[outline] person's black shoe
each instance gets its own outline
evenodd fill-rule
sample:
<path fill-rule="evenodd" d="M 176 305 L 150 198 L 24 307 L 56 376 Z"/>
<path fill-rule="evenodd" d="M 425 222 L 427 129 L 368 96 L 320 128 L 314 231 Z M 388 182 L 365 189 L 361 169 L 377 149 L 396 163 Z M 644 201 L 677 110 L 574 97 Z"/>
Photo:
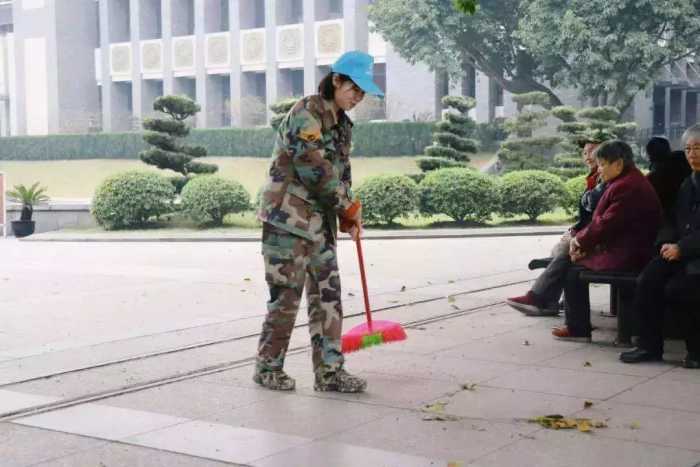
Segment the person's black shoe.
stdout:
<path fill-rule="evenodd" d="M 696 353 L 688 353 L 686 357 L 683 361 L 683 367 L 689 369 L 700 369 L 700 354 Z"/>
<path fill-rule="evenodd" d="M 637 348 L 626 352 L 622 352 L 619 357 L 622 362 L 627 363 L 637 363 L 655 361 L 662 361 L 662 354 L 660 353 L 651 352 L 641 348 Z"/>

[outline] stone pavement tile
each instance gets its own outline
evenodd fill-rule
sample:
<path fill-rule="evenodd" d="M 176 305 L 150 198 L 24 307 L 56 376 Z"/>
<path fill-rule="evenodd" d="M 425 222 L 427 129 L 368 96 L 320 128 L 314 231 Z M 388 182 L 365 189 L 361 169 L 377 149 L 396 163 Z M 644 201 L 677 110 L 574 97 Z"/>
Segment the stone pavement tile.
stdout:
<path fill-rule="evenodd" d="M 399 359 L 392 359 L 388 356 L 382 358 L 378 356 L 377 363 L 372 369 L 368 369 L 364 366 L 359 367 L 364 371 L 370 371 L 376 373 L 391 374 L 399 376 L 421 378 L 453 382 L 458 384 L 483 382 L 501 375 L 513 373 L 523 368 L 522 366 L 508 363 L 490 362 L 479 360 L 471 360 L 464 358 L 439 357 L 434 355 L 426 356 L 417 355 L 415 356 L 403 356 Z"/>
<path fill-rule="evenodd" d="M 63 456 L 104 445 L 102 441 L 74 435 L 45 430 L 8 423 L 0 423 L 0 464 L 4 467 L 23 467 L 35 464 L 42 461 Z"/>
<path fill-rule="evenodd" d="M 540 328 L 526 328 L 462 344 L 451 349 L 435 353 L 436 357 L 464 358 L 498 362 L 522 364 L 535 364 L 583 347 L 588 344 L 559 341 L 548 335 Z"/>
<path fill-rule="evenodd" d="M 379 405 L 389 407 L 413 409 L 420 407 L 424 404 L 459 389 L 459 384 L 449 382 L 374 373 L 360 373 L 358 375 L 366 378 L 368 382 L 368 387 L 365 393 L 357 394 L 348 394 L 332 392 L 315 392 L 312 388 L 304 387 L 296 390 L 300 394 L 323 398 L 335 399 Z"/>
<path fill-rule="evenodd" d="M 0 413 L 5 413 L 28 407 L 54 402 L 57 398 L 30 394 L 11 390 L 0 390 Z"/>
<path fill-rule="evenodd" d="M 534 425 L 520 425 L 501 423 L 492 423 L 481 420 L 435 421 L 425 421 L 423 413 L 414 411 L 403 411 L 398 414 L 388 416 L 325 439 L 327 441 L 348 443 L 354 445 L 387 450 L 423 457 L 445 459 L 450 461 L 461 462 L 464 466 L 469 461 L 489 453 L 537 430 Z"/>
<path fill-rule="evenodd" d="M 673 447 L 696 451 L 700 453 L 700 414 L 696 412 L 690 412 L 610 402 L 601 402 L 579 412 L 576 416 L 601 420 L 607 420 L 607 428 L 595 431 L 597 436 L 644 442 L 669 447 Z"/>
<path fill-rule="evenodd" d="M 448 465 L 445 460 L 423 458 L 386 450 L 373 449 L 345 444 L 322 441 L 315 441 L 251 463 L 255 467 L 356 467 L 362 465 L 377 467 L 434 467 Z"/>
<path fill-rule="evenodd" d="M 539 363 L 538 365 L 554 368 L 559 368 L 577 370 L 584 370 L 594 372 L 601 372 L 622 375 L 653 377 L 669 371 L 674 367 L 667 362 L 655 362 L 638 365 L 625 364 L 619 361 L 619 354 L 626 349 L 608 347 L 593 345 L 586 345 L 585 347 L 571 351 L 548 360 Z"/>
<path fill-rule="evenodd" d="M 526 466 L 549 467 L 581 467 L 585 466 L 612 467 L 691 467 L 700 461 L 700 453 L 676 448 L 667 448 L 640 443 L 607 438 L 593 434 L 567 430 L 543 430 L 534 435 L 534 439 L 523 439 L 479 459 L 470 465 L 477 467 L 517 467 Z"/>
<path fill-rule="evenodd" d="M 667 380 L 676 381 L 695 384 L 700 384 L 700 371 L 695 370 L 691 370 L 677 367 L 665 373 L 657 378 L 657 380 Z"/>
<path fill-rule="evenodd" d="M 568 415 L 576 412 L 584 407 L 585 399 L 511 389 L 495 388 L 477 385 L 473 390 L 460 391 L 451 396 L 439 400 L 448 403 L 444 410 L 448 413 L 464 417 L 504 423 L 523 422 L 530 418 L 550 414 Z"/>
<path fill-rule="evenodd" d="M 65 398 L 103 391 L 162 378 L 184 374 L 188 372 L 233 361 L 250 358 L 252 349 L 253 339 L 240 342 L 221 344 L 177 353 L 173 353 L 153 358 L 148 358 L 111 366 L 57 376 L 51 378 L 34 381 L 15 386 L 16 390 L 28 393 L 41 394 Z"/>
<path fill-rule="evenodd" d="M 390 414 L 399 413 L 399 410 L 373 405 L 299 395 L 280 397 L 234 409 L 224 410 L 205 416 L 204 420 L 233 426 L 273 431 L 279 433 L 294 435 L 312 439 L 323 437 L 352 428 Z"/>
<path fill-rule="evenodd" d="M 610 402 L 618 402 L 653 407 L 672 409 L 697 413 L 700 413 L 700 406 L 697 401 L 700 401 L 700 384 L 689 384 L 685 381 L 671 380 L 658 378 L 636 386 L 611 399 Z"/>
<path fill-rule="evenodd" d="M 186 422 L 187 419 L 154 413 L 107 406 L 98 404 L 85 404 L 19 419 L 14 422 L 23 425 L 110 440 L 120 440 L 130 436 Z"/>
<path fill-rule="evenodd" d="M 633 387 L 647 380 L 643 377 L 622 375 L 589 371 L 585 367 L 576 370 L 538 367 L 539 368 L 528 368 L 489 380 L 488 385 L 492 387 L 521 390 L 551 394 L 602 400 L 613 396 L 625 390 Z"/>
<path fill-rule="evenodd" d="M 106 446 L 97 448 L 39 463 L 36 467 L 114 467 L 119 466 L 140 467 L 245 467 L 241 464 L 224 463 L 212 460 L 154 449 L 118 443 L 113 443 Z"/>
<path fill-rule="evenodd" d="M 202 421 L 187 421 L 189 422 L 127 438 L 126 442 L 153 448 L 228 462 L 247 464 L 254 460 L 275 454 L 297 446 L 309 443 L 309 439 L 300 437 L 275 433 L 267 431 L 235 427 Z"/>
<path fill-rule="evenodd" d="M 179 417 L 195 419 L 223 412 L 228 412 L 255 403 L 281 397 L 281 393 L 241 387 L 235 388 L 228 386 L 192 379 L 136 392 L 100 401 L 100 405 L 104 405 L 159 413 Z"/>

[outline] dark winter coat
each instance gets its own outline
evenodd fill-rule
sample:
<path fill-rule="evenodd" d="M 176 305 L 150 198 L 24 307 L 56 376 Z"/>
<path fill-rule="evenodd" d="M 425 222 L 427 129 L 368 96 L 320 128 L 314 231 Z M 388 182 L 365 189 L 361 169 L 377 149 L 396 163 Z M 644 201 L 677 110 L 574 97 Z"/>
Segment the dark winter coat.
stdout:
<path fill-rule="evenodd" d="M 681 252 L 681 260 L 686 266 L 686 274 L 700 274 L 700 189 L 699 185 L 700 173 L 696 173 L 691 177 L 686 178 L 680 188 L 672 218 L 661 231 L 657 240 L 657 248 L 666 243 L 677 243 Z M 695 184 L 692 177 L 696 177 Z"/>
<path fill-rule="evenodd" d="M 618 177 L 610 181 L 594 212 L 592 222 L 575 236 L 586 256 L 577 263 L 592 270 L 639 271 L 645 266 L 651 256 L 655 239 L 662 222 L 662 212 L 659 200 L 652 186 L 643 174 L 635 167 L 625 168 Z"/>
<path fill-rule="evenodd" d="M 671 221 L 677 195 L 680 187 L 683 182 L 692 172 L 683 151 L 674 151 L 664 158 L 652 161 L 649 174 L 648 173 L 647 178 L 654 188 L 660 200 L 666 221 Z"/>

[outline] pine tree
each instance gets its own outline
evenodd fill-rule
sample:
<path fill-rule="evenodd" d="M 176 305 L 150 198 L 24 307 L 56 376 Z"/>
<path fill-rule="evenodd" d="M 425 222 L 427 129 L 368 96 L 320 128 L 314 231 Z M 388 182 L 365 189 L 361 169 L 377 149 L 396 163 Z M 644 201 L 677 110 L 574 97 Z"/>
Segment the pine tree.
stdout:
<path fill-rule="evenodd" d="M 478 144 L 473 138 L 476 130 L 476 122 L 467 114 L 476 104 L 474 99 L 457 96 L 444 96 L 441 103 L 448 110 L 443 114 L 443 119 L 435 124 L 435 131 L 433 135 L 433 143 L 425 149 L 425 156 L 417 159 L 417 164 L 423 172 L 448 167 L 464 167 L 470 159 L 468 154 L 477 152 Z"/>
<path fill-rule="evenodd" d="M 536 130 L 547 127 L 547 119 L 551 114 L 550 109 L 550 96 L 543 92 L 532 92 L 513 95 L 513 101 L 517 104 L 518 114 L 513 118 L 508 119 L 504 126 L 509 135 L 507 140 L 502 143 L 497 154 L 498 159 L 505 171 L 536 169 L 544 169 L 550 165 L 555 146 L 561 142 L 561 138 L 557 136 L 535 136 Z"/>
<path fill-rule="evenodd" d="M 562 121 L 557 130 L 564 135 L 563 141 L 560 145 L 561 152 L 555 156 L 550 172 L 557 174 L 564 178 L 572 178 L 586 173 L 586 168 L 581 161 L 581 147 L 587 142 L 602 142 L 613 139 L 622 139 L 635 146 L 631 139 L 637 127 L 633 122 L 619 122 L 620 114 L 619 110 L 614 107 L 606 106 L 585 108 L 578 111 L 572 107 L 562 106 L 552 109 L 552 115 Z"/>
<path fill-rule="evenodd" d="M 217 165 L 200 162 L 193 159 L 207 156 L 206 147 L 183 144 L 179 139 L 187 137 L 191 129 L 185 121 L 202 109 L 197 103 L 185 96 L 170 96 L 158 97 L 154 102 L 153 107 L 155 111 L 166 114 L 170 118 L 149 118 L 144 120 L 143 125 L 145 131 L 143 138 L 151 147 L 143 151 L 139 155 L 141 160 L 146 163 L 162 169 L 168 169 L 184 175 L 172 180 L 179 192 L 189 179 L 191 174 L 214 173 L 219 169 Z"/>

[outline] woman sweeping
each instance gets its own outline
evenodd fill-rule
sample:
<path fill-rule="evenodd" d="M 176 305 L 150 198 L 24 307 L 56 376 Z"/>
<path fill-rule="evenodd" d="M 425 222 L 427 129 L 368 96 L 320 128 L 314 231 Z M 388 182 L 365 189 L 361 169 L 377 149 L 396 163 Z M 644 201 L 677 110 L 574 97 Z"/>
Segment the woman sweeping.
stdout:
<path fill-rule="evenodd" d="M 361 204 L 353 198 L 351 187 L 350 152 L 352 123 L 346 113 L 362 101 L 366 93 L 383 96 L 381 90 L 373 81 L 373 58 L 364 52 L 353 51 L 344 54 L 332 65 L 331 72 L 319 83 L 318 94 L 302 98 L 288 113 L 279 127 L 267 182 L 263 190 L 258 218 L 263 222 L 262 251 L 270 297 L 259 343 L 254 379 L 256 383 L 273 390 L 294 390 L 296 381 L 284 372 L 284 361 L 304 287 L 306 289 L 315 381 L 314 389 L 318 391 L 363 392 L 366 387 L 366 381 L 345 371 L 341 343 L 343 311 L 336 248 L 338 219 L 341 231 L 349 233 L 355 239 L 361 232 Z"/>

